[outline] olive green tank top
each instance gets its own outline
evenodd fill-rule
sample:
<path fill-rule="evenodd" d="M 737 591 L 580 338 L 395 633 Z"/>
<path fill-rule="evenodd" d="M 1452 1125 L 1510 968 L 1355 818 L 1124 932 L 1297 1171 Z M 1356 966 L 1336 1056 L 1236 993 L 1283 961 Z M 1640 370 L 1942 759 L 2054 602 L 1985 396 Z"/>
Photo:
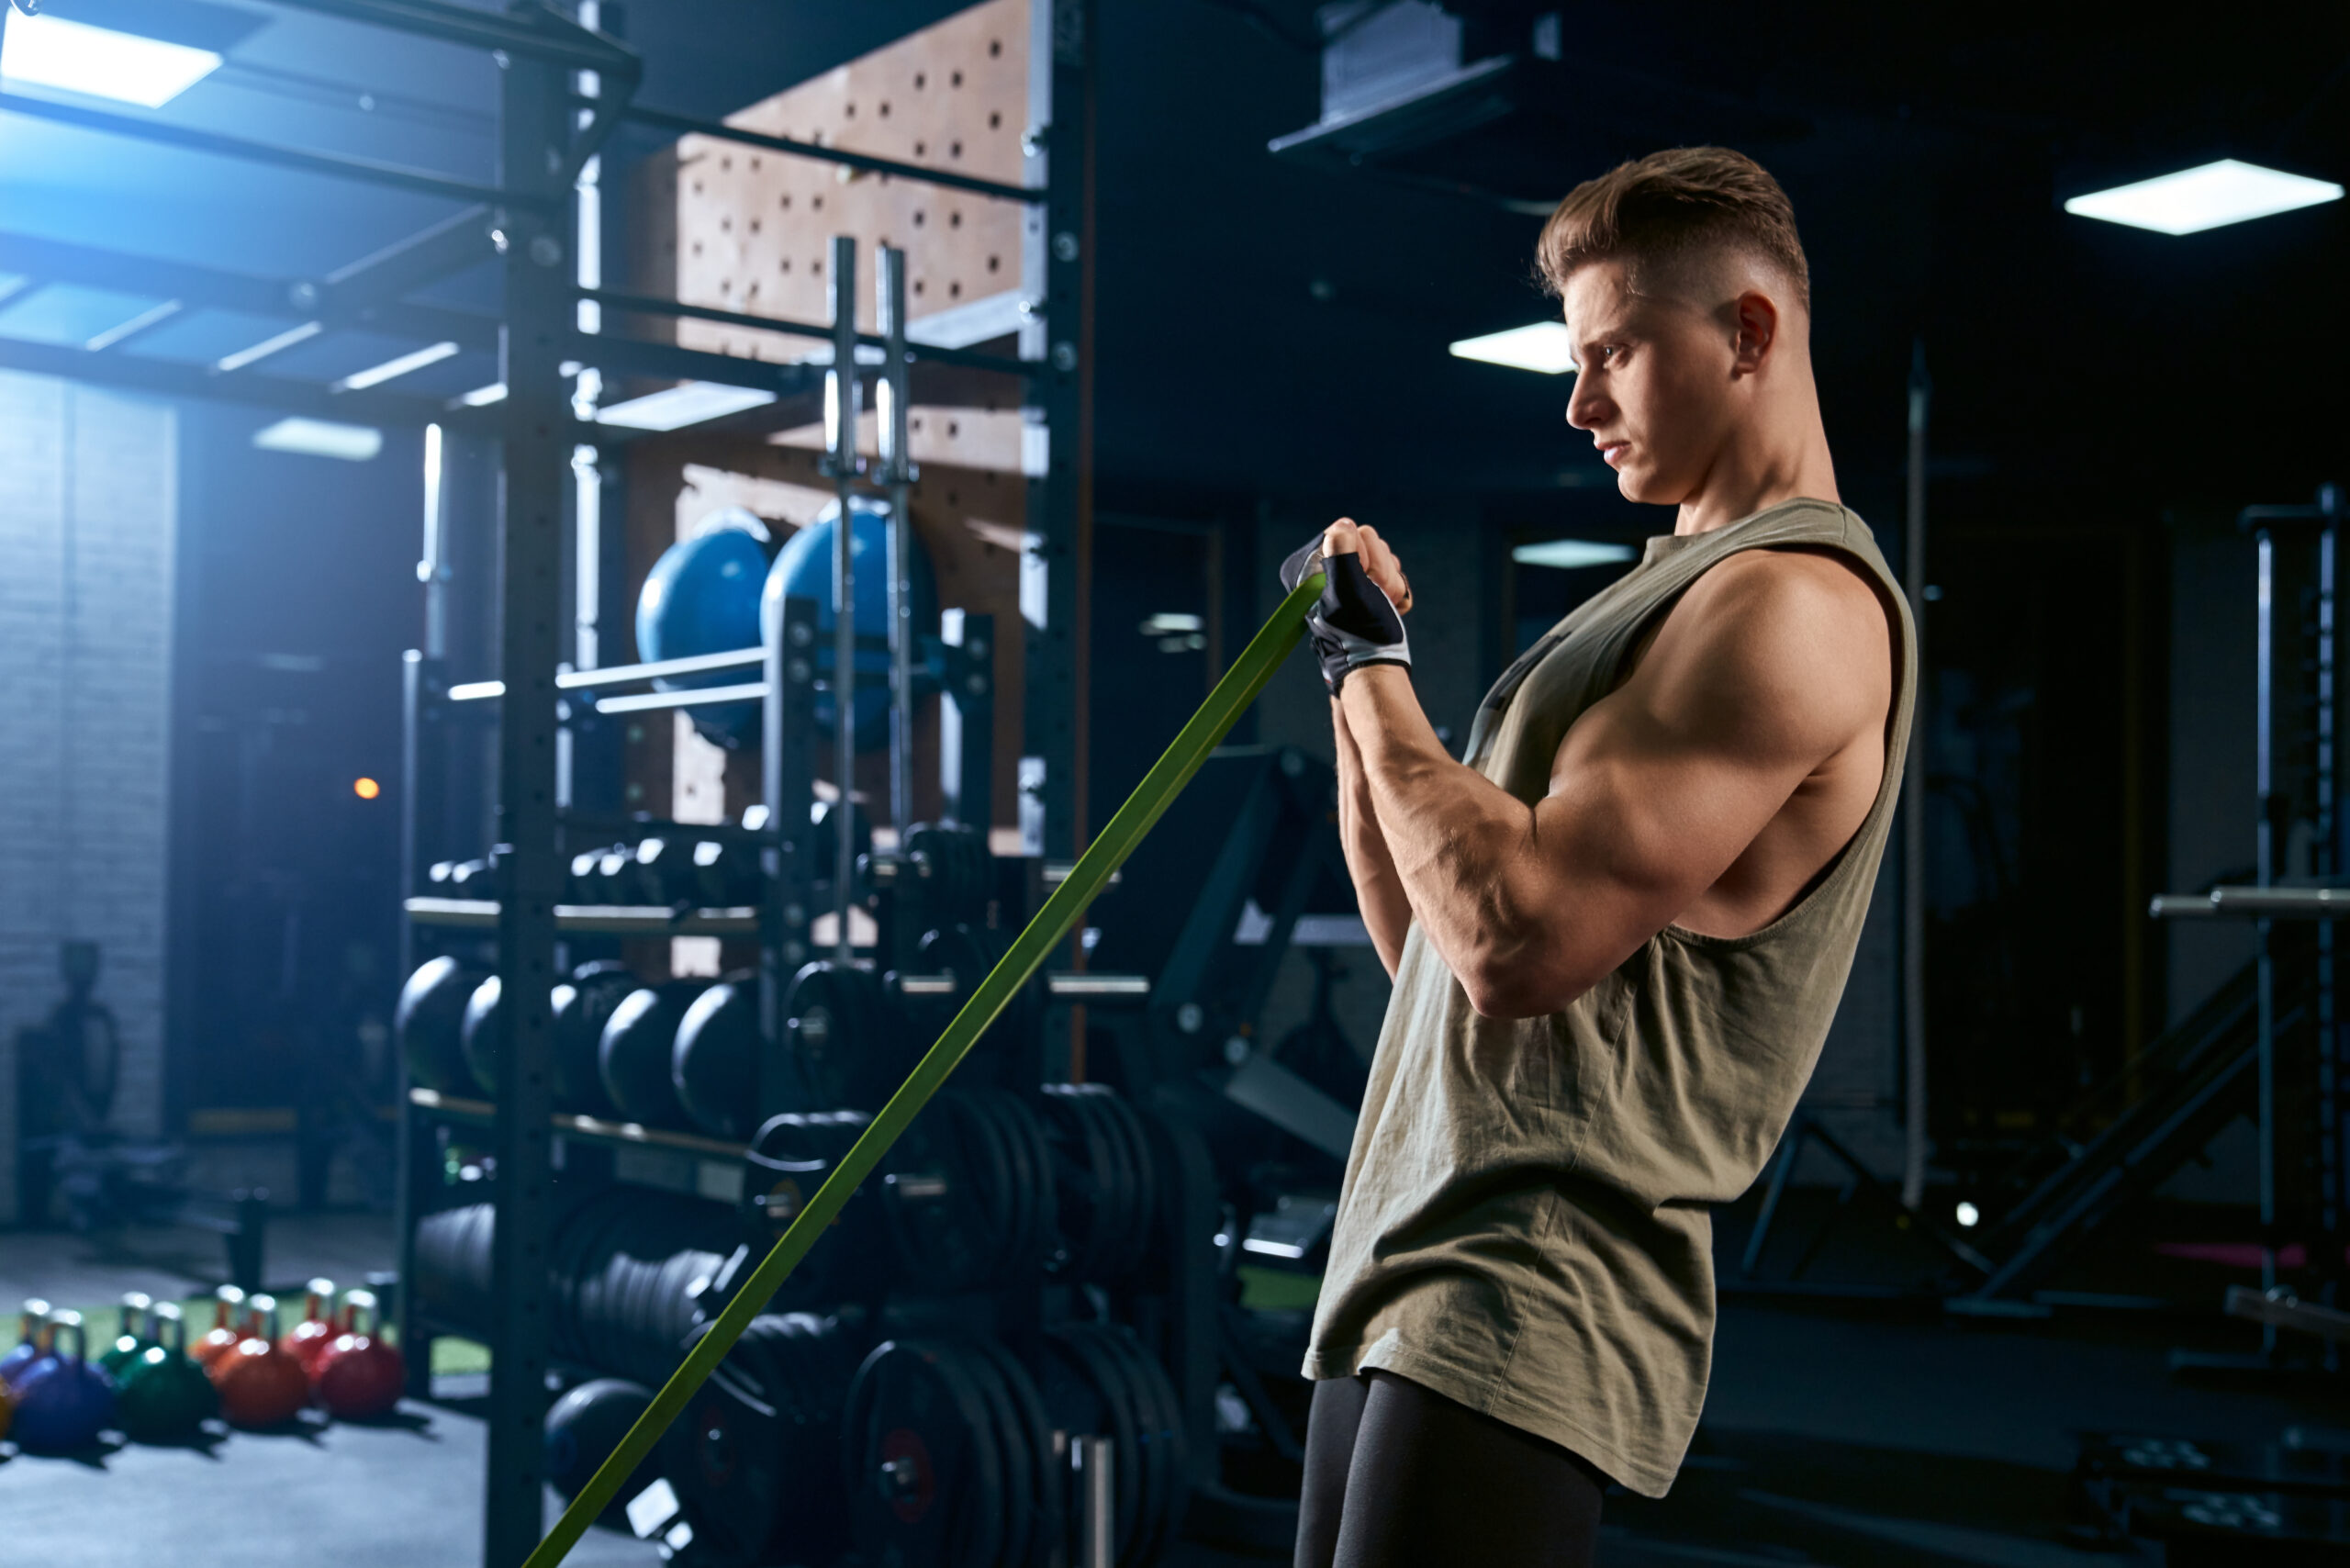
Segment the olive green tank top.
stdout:
<path fill-rule="evenodd" d="M 1843 991 L 1899 794 L 1917 669 L 1908 610 L 1864 522 L 1842 506 L 1798 498 L 1704 534 L 1652 538 L 1634 570 L 1573 611 L 1505 673 L 1482 705 L 1466 751 L 1471 767 L 1528 804 L 1546 794 L 1560 743 L 1578 715 L 1617 686 L 1631 651 L 1702 572 L 1743 549 L 1795 545 L 1838 552 L 1877 584 L 1898 617 L 1899 667 L 1882 783 L 1867 817 L 1837 858 L 1789 910 L 1754 934 L 1726 939 L 1668 926 L 1561 1013 L 1522 1021 L 1481 1017 L 1416 924 L 1407 935 L 1359 1122 L 1304 1372 L 1318 1379 L 1383 1368 L 1571 1450 L 1637 1494 L 1663 1495 L 1696 1428 L 1707 1381 L 1715 1308 L 1709 1210 L 1745 1193 L 1768 1159 L 1808 1080 Z"/>

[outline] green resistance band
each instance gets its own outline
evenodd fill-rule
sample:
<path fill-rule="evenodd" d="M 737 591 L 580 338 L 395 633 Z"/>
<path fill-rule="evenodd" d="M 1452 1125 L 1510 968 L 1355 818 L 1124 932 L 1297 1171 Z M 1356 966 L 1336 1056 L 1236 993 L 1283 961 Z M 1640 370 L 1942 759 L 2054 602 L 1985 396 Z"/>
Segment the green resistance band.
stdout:
<path fill-rule="evenodd" d="M 1325 578 L 1318 572 L 1305 578 L 1282 602 L 1024 931 L 798 1215 L 522 1566 L 555 1568 L 612 1500 L 619 1489 L 900 1137 L 1012 999 L 1075 927 L 1089 905 L 1263 689 L 1304 635 L 1305 612 L 1321 592 Z"/>

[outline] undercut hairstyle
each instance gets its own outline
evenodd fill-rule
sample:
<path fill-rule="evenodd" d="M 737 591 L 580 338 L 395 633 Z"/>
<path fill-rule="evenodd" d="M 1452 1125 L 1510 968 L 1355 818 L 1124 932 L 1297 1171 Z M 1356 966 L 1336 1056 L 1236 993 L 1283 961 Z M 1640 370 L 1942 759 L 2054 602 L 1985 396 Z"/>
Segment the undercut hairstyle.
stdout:
<path fill-rule="evenodd" d="M 1575 269 L 1598 260 L 1626 261 L 1636 291 L 1650 272 L 1670 270 L 1705 252 L 1733 249 L 1762 260 L 1785 276 L 1804 311 L 1809 312 L 1808 272 L 1790 202 L 1775 178 L 1743 153 L 1716 146 L 1666 150 L 1627 162 L 1574 188 L 1549 218 L 1538 243 L 1537 263 L 1547 292 L 1560 296 Z"/>

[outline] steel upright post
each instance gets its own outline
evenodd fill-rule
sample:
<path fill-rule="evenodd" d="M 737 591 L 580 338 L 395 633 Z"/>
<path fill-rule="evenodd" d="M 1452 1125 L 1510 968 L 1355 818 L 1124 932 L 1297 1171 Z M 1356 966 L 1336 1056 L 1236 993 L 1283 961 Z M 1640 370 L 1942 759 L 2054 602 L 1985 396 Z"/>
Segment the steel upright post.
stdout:
<path fill-rule="evenodd" d="M 1031 382 L 1023 465 L 1029 476 L 1029 543 L 1020 594 L 1027 637 L 1020 818 L 1030 849 L 1056 858 L 1074 856 L 1085 836 L 1085 583 L 1091 562 L 1093 337 L 1093 0 L 1037 0 L 1033 9 L 1026 185 L 1049 191 L 1045 207 L 1028 211 L 1027 274 L 1023 286 L 1034 309 L 1021 333 L 1022 356 L 1045 362 L 1046 372 Z"/>
<path fill-rule="evenodd" d="M 890 752 L 891 823 L 901 835 L 912 819 L 913 708 L 912 543 L 910 511 L 911 484 L 917 476 L 908 453 L 909 398 L 905 252 L 885 245 L 878 250 L 877 274 L 877 330 L 885 341 L 885 366 L 877 383 L 877 420 L 880 459 L 877 478 L 890 495 L 888 575 L 890 717 Z"/>
<path fill-rule="evenodd" d="M 498 967 L 505 1005 L 493 1142 L 497 1159 L 488 1444 L 484 1533 L 486 1568 L 509 1568 L 526 1559 L 541 1535 L 543 1487 L 542 1439 L 549 1356 L 548 1250 L 551 1225 L 552 1014 L 547 1002 L 555 979 L 555 905 L 562 881 L 558 846 L 556 667 L 569 610 L 562 579 L 565 490 L 570 487 L 571 411 L 559 367 L 574 325 L 567 222 L 561 221 L 569 113 L 565 72 L 548 61 L 517 52 L 503 64 L 499 171 L 508 188 L 543 197 L 543 205 L 504 211 L 503 445 L 500 671 L 504 684 L 498 748 L 499 830 L 509 850 L 498 925 Z"/>
<path fill-rule="evenodd" d="M 829 291 L 834 330 L 832 367 L 825 383 L 826 473 L 834 480 L 838 512 L 834 545 L 834 667 L 831 684 L 834 707 L 835 780 L 838 792 L 834 834 L 834 906 L 836 918 L 835 958 L 845 965 L 853 958 L 850 922 L 855 849 L 849 828 L 855 769 L 854 483 L 858 470 L 857 434 L 861 399 L 856 355 L 856 241 L 852 236 L 835 235 L 831 247 Z"/>
<path fill-rule="evenodd" d="M 2279 801 L 2274 772 L 2276 628 L 2275 623 L 2276 548 L 2274 533 L 2265 527 L 2257 532 L 2257 604 L 2255 698 L 2256 884 L 2270 887 L 2276 879 Z M 2277 1282 L 2274 1228 L 2277 1222 L 2275 1152 L 2276 961 L 2274 923 L 2265 918 L 2256 923 L 2259 947 L 2256 964 L 2256 1171 L 2262 1289 L 2273 1289 Z M 2262 1325 L 2262 1353 L 2272 1354 L 2277 1346 L 2275 1325 Z"/>

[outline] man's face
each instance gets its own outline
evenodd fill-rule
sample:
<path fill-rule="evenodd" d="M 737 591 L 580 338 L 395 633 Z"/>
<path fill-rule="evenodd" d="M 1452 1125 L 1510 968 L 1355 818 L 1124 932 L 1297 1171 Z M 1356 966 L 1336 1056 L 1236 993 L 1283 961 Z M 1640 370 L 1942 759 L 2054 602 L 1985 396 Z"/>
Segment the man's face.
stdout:
<path fill-rule="evenodd" d="M 1579 370 L 1566 414 L 1570 425 L 1591 433 L 1605 460 L 1617 472 L 1620 494 L 1636 502 L 1676 506 L 1700 486 L 1739 411 L 1733 386 L 1734 336 L 1723 319 L 1672 293 L 1637 295 L 1628 290 L 1626 263 L 1607 259 L 1583 264 L 1569 276 L 1562 302 Z"/>

